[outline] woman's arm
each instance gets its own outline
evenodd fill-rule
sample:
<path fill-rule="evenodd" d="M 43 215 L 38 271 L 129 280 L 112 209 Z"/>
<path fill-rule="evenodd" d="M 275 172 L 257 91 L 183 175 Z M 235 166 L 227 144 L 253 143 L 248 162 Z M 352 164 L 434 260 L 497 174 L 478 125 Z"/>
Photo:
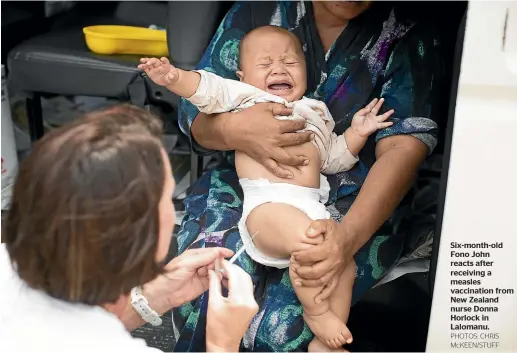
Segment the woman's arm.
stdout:
<path fill-rule="evenodd" d="M 381 94 L 384 99 L 382 111 L 394 110 L 391 120 L 393 125 L 378 131 L 376 135 L 376 161 L 369 172 L 357 198 L 343 219 L 342 224 L 346 231 L 354 235 L 353 254 L 357 251 L 393 213 L 413 183 L 420 166 L 436 146 L 438 127 L 436 123 L 439 103 L 439 92 L 442 80 L 442 61 L 439 43 L 431 28 L 416 25 L 393 51 L 387 67 Z"/>
<path fill-rule="evenodd" d="M 319 286 L 327 284 L 334 275 L 343 270 L 353 256 L 392 214 L 409 189 L 421 164 L 437 144 L 437 129 L 436 118 L 438 98 L 442 74 L 441 59 L 438 42 L 427 28 L 413 28 L 412 32 L 401 41 L 393 51 L 387 68 L 381 95 L 385 99 L 382 110 L 387 111 L 393 109 L 394 113 L 392 117 L 393 125 L 377 132 L 376 161 L 371 168 L 357 197 L 350 209 L 339 224 L 329 220 L 313 222 L 307 236 L 325 235 L 326 239 L 324 243 L 308 251 L 302 251 L 294 254 L 296 261 L 305 265 L 297 271 L 302 280 L 302 284 L 308 286 Z M 309 267 L 314 261 L 319 263 Z"/>
<path fill-rule="evenodd" d="M 127 302 L 127 303 L 119 317 L 128 331 L 132 331 L 147 323 L 142 319 L 142 318 L 131 305 L 131 300 L 129 296 Z M 145 290 L 143 292 L 144 297 L 148 300 L 150 307 L 154 309 L 159 315 L 163 315 L 166 312 L 172 309 L 166 302 L 163 298 L 166 298 L 166 293 L 163 293 L 162 298 L 163 299 L 153 297 L 150 293 Z"/>
<path fill-rule="evenodd" d="M 194 119 L 191 125 L 190 131 L 192 139 L 198 143 L 203 148 L 207 150 L 228 151 L 233 150 L 237 150 L 236 141 L 233 137 L 236 133 L 228 127 L 232 113 L 227 113 L 213 114 L 209 115 L 204 113 L 199 112 Z"/>
<path fill-rule="evenodd" d="M 411 136 L 398 135 L 385 138 L 378 142 L 376 149 L 377 160 L 372 167 L 356 199 L 348 212 L 344 217 L 339 227 L 342 233 L 352 240 L 349 244 L 351 254 L 355 254 L 393 213 L 412 185 L 419 167 L 424 161 L 429 152 L 427 146 L 417 139 Z"/>
<path fill-rule="evenodd" d="M 144 296 L 148 301 L 150 307 L 161 315 L 173 308 L 179 306 L 196 298 L 208 289 L 209 285 L 208 278 L 208 274 L 209 270 L 214 268 L 214 262 L 224 258 L 230 257 L 234 254 L 230 249 L 213 247 L 214 248 L 191 249 L 176 257 L 165 266 L 165 273 L 159 276 L 150 282 L 144 285 L 142 291 Z M 128 330 L 131 331 L 146 323 L 133 308 L 128 297 L 126 304 L 118 316 Z"/>
<path fill-rule="evenodd" d="M 172 260 L 166 267 L 167 272 L 144 286 L 143 293 L 152 308 L 161 315 L 172 308 L 193 300 L 209 289 L 210 291 L 207 315 L 206 352 L 238 352 L 240 342 L 252 319 L 258 311 L 258 306 L 254 298 L 252 278 L 243 270 L 221 258 L 233 256 L 233 251 L 222 248 L 206 248 L 189 250 Z M 145 323 L 132 307 L 128 300 L 125 308 L 119 317 L 128 330 L 133 330 Z M 224 298 L 221 291 L 221 277 L 213 271 L 215 261 L 221 261 L 228 290 L 228 295 Z M 220 330 L 223 326 L 227 330 Z"/>

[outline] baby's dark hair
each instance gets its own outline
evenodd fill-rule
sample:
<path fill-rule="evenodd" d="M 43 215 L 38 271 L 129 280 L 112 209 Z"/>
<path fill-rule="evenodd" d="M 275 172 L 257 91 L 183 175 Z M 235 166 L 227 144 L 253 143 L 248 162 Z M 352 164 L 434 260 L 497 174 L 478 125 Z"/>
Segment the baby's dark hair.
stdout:
<path fill-rule="evenodd" d="M 239 44 L 239 67 L 242 67 L 242 55 L 245 42 L 249 39 L 250 36 L 259 32 L 267 31 L 285 34 L 291 37 L 298 44 L 297 46 L 299 50 L 299 54 L 304 57 L 304 53 L 302 48 L 302 44 L 299 38 L 295 34 L 284 28 L 278 26 L 272 25 L 268 25 L 264 26 L 258 27 L 245 34 L 241 40 Z"/>

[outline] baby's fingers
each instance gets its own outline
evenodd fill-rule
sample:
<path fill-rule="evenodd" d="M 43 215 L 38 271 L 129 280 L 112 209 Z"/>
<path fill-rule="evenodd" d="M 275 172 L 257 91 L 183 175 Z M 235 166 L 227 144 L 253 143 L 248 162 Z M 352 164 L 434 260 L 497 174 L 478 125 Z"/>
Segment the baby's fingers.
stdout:
<path fill-rule="evenodd" d="M 138 66 L 139 69 L 146 71 L 150 69 L 149 64 L 149 58 L 141 58 L 140 60 L 140 64 Z"/>
<path fill-rule="evenodd" d="M 150 68 L 157 67 L 163 64 L 161 62 L 159 59 L 155 58 L 150 58 L 149 60 L 148 58 L 147 64 Z"/>
<path fill-rule="evenodd" d="M 364 116 L 368 114 L 368 113 L 372 110 L 368 108 L 368 106 L 366 107 L 361 109 L 354 114 L 354 117 L 359 116 Z"/>
<path fill-rule="evenodd" d="M 175 82 L 176 78 L 176 75 L 172 72 L 169 73 L 164 76 L 165 78 L 165 82 L 166 80 L 167 84 L 171 84 Z"/>
<path fill-rule="evenodd" d="M 384 100 L 384 98 L 380 98 L 382 99 L 379 99 L 371 110 L 372 113 L 376 115 L 378 115 L 377 114 L 381 108 L 383 104 Z M 372 101 L 373 102 L 369 104 L 371 104 L 374 102 Z"/>
<path fill-rule="evenodd" d="M 368 112 L 370 112 L 375 106 L 379 100 L 376 98 L 375 98 L 364 108 L 362 109 L 364 109 Z"/>
<path fill-rule="evenodd" d="M 392 109 L 387 112 L 377 117 L 377 121 L 379 122 L 383 122 L 387 120 L 394 112 L 394 110 Z"/>
<path fill-rule="evenodd" d="M 389 127 L 393 125 L 393 122 L 382 122 L 384 123 L 379 123 L 378 125 L 378 129 L 381 129 Z"/>
<path fill-rule="evenodd" d="M 365 107 L 356 112 L 355 116 L 362 116 L 367 114 L 370 112 L 371 112 L 378 100 L 379 99 L 375 98 Z"/>

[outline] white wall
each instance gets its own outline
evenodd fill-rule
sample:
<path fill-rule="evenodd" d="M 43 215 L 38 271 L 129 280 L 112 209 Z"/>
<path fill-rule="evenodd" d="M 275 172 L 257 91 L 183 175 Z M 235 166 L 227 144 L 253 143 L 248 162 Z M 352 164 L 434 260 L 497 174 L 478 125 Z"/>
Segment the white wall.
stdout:
<path fill-rule="evenodd" d="M 517 272 L 517 72 L 511 72 L 510 67 L 517 67 L 517 2 L 469 2 L 460 83 L 458 93 L 446 198 L 432 311 L 426 351 L 464 351 L 480 348 L 484 351 L 517 351 Z M 472 250 L 451 248 L 451 242 L 464 243 L 503 243 L 503 249 L 475 249 L 487 253 L 490 257 L 482 260 L 494 262 L 491 266 L 453 266 L 450 261 L 472 261 L 474 265 L 481 259 L 472 258 Z M 451 288 L 482 288 L 495 290 L 499 288 L 513 289 L 514 295 L 485 295 L 451 294 Z M 451 315 L 473 315 L 487 315 L 488 321 L 453 321 Z M 480 277 L 476 275 L 457 276 L 450 271 L 493 271 L 491 276 Z M 452 329 L 451 325 L 488 325 L 488 330 Z M 464 285 L 452 285 L 451 280 L 479 280 L 482 284 Z M 471 303 L 470 298 L 499 298 L 497 303 Z M 474 312 L 474 306 L 496 308 L 497 312 Z M 450 256 L 453 250 L 470 254 L 470 258 L 458 258 Z M 465 304 L 451 303 L 451 296 L 468 299 Z M 451 307 L 462 307 L 472 311 L 467 313 L 451 312 Z M 506 46 L 502 45 L 502 36 L 506 36 Z M 506 35 L 504 29 L 507 16 L 510 22 L 506 24 Z"/>

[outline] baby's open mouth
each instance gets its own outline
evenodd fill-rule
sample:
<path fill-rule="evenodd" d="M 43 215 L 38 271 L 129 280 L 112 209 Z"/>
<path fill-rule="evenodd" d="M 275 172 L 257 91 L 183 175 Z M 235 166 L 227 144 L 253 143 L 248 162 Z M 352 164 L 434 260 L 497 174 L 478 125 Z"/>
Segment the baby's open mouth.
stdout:
<path fill-rule="evenodd" d="M 285 82 L 280 82 L 282 83 L 275 83 L 268 85 L 268 89 L 272 90 L 273 91 L 277 91 L 288 90 L 292 89 L 293 85 L 289 83 Z"/>

